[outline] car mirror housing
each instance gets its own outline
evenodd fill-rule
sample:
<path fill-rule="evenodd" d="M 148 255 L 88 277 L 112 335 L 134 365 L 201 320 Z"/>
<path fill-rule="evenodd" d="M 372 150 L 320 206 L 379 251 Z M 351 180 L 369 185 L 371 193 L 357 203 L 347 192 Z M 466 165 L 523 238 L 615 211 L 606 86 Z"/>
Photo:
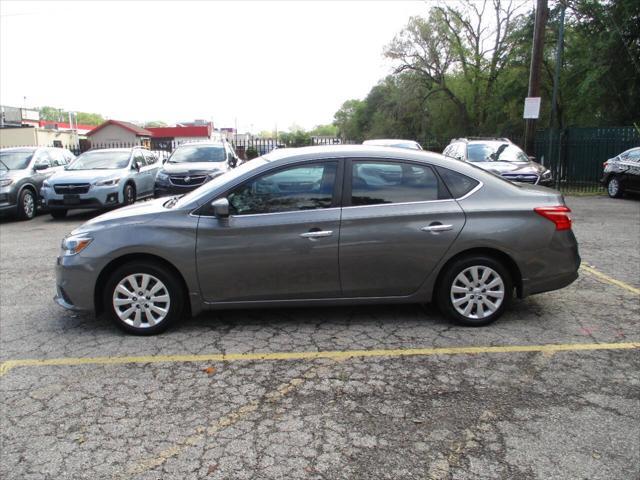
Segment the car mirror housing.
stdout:
<path fill-rule="evenodd" d="M 227 198 L 219 198 L 211 203 L 211 207 L 213 208 L 214 214 L 217 218 L 225 218 L 229 217 L 229 202 Z"/>
<path fill-rule="evenodd" d="M 46 170 L 50 166 L 45 163 L 36 163 L 34 166 L 34 170 L 38 171 L 42 170 Z"/>
<path fill-rule="evenodd" d="M 132 165 L 132 168 L 140 172 L 141 166 L 140 162 L 136 161 L 134 161 Z"/>

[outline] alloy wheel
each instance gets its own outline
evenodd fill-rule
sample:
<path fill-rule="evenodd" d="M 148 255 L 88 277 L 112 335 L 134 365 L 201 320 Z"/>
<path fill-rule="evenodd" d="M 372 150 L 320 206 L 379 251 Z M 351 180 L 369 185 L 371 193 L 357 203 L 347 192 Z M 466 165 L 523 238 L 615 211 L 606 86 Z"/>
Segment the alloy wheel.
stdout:
<path fill-rule="evenodd" d="M 148 328 L 159 324 L 167 317 L 170 307 L 170 298 L 169 291 L 163 282 L 153 275 L 142 273 L 125 276 L 115 287 L 112 299 L 114 310 L 119 319 L 129 326 L 137 328 Z"/>
<path fill-rule="evenodd" d="M 612 178 L 608 183 L 607 190 L 608 188 L 608 194 L 612 197 L 618 196 L 620 187 L 619 182 L 616 178 Z"/>
<path fill-rule="evenodd" d="M 483 319 L 495 313 L 502 305 L 505 295 L 505 286 L 504 281 L 500 275 L 490 267 L 482 265 L 467 267 L 457 275 L 451 285 L 450 298 L 453 306 L 458 313 L 469 319 Z"/>
<path fill-rule="evenodd" d="M 34 198 L 32 194 L 27 192 L 23 197 L 23 208 L 24 214 L 26 218 L 33 218 L 35 211 L 35 202 Z"/>

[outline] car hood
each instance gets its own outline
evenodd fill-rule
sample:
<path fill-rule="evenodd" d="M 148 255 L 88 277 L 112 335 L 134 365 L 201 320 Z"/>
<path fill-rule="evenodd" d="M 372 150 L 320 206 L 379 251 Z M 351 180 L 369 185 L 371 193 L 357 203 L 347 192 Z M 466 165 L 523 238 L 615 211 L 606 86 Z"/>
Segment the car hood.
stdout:
<path fill-rule="evenodd" d="M 82 183 L 80 182 L 89 183 L 99 180 L 116 177 L 121 177 L 129 173 L 128 169 L 110 169 L 108 170 L 65 170 L 55 173 L 48 179 L 49 183 Z"/>
<path fill-rule="evenodd" d="M 151 201 L 143 202 L 111 211 L 98 216 L 86 222 L 82 225 L 74 230 L 71 234 L 88 233 L 108 228 L 144 223 L 152 220 L 162 212 L 167 210 L 163 206 L 170 198 L 160 198 Z"/>
<path fill-rule="evenodd" d="M 195 175 L 199 174 L 204 175 L 214 172 L 219 171 L 223 172 L 227 170 L 225 162 L 198 162 L 188 163 L 177 163 L 173 164 L 169 163 L 165 163 L 163 166 L 162 172 L 169 175 L 184 174 Z"/>
<path fill-rule="evenodd" d="M 545 167 L 535 162 L 511 162 L 496 161 L 492 162 L 478 162 L 473 164 L 479 167 L 493 172 L 499 174 L 532 174 L 541 175 L 546 169 Z"/>
<path fill-rule="evenodd" d="M 31 174 L 29 169 L 22 169 L 18 170 L 0 170 L 0 179 L 4 179 L 6 178 L 16 180 L 26 177 L 30 176 Z"/>

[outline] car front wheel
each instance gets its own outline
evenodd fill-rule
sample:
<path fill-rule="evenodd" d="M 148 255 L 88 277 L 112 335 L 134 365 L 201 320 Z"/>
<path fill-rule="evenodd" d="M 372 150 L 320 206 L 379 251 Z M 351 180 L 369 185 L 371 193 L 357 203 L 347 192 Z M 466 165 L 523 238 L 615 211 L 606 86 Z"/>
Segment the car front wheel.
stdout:
<path fill-rule="evenodd" d="M 34 193 L 31 190 L 25 189 L 20 193 L 18 200 L 18 217 L 23 220 L 29 220 L 34 218 L 36 214 L 36 198 Z"/>
<path fill-rule="evenodd" d="M 624 192 L 620 182 L 619 177 L 613 176 L 607 181 L 607 191 L 608 195 L 612 198 L 621 198 Z"/>
<path fill-rule="evenodd" d="M 483 326 L 493 322 L 500 317 L 511 300 L 513 292 L 513 283 L 508 271 L 501 263 L 488 256 L 472 256 L 459 259 L 451 264 L 444 273 L 439 284 L 437 294 L 437 303 L 443 313 L 457 323 L 466 326 Z"/>
<path fill-rule="evenodd" d="M 128 332 L 138 335 L 150 335 L 159 333 L 167 329 L 175 320 L 181 316 L 183 308 L 183 294 L 181 286 L 174 273 L 160 264 L 148 262 L 136 262 L 119 267 L 110 277 L 106 286 L 103 302 L 111 318 L 119 327 Z"/>
<path fill-rule="evenodd" d="M 124 188 L 123 195 L 123 199 L 124 205 L 130 205 L 134 203 L 136 198 L 136 193 L 134 188 L 131 184 L 127 184 Z"/>

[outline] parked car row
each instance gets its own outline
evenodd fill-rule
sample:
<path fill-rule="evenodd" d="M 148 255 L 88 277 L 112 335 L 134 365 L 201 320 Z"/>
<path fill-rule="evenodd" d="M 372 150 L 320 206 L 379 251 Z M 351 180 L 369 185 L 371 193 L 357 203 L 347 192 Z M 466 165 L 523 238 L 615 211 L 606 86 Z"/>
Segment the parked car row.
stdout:
<path fill-rule="evenodd" d="M 34 217 L 38 208 L 47 209 L 55 219 L 65 217 L 69 209 L 107 209 L 131 204 L 140 199 L 187 193 L 235 167 L 239 161 L 233 147 L 227 142 L 181 144 L 163 164 L 157 154 L 142 147 L 89 150 L 76 157 L 69 151 L 61 148 L 45 148 L 29 147 L 0 149 L 0 213 L 16 214 L 20 219 L 30 219 Z"/>

